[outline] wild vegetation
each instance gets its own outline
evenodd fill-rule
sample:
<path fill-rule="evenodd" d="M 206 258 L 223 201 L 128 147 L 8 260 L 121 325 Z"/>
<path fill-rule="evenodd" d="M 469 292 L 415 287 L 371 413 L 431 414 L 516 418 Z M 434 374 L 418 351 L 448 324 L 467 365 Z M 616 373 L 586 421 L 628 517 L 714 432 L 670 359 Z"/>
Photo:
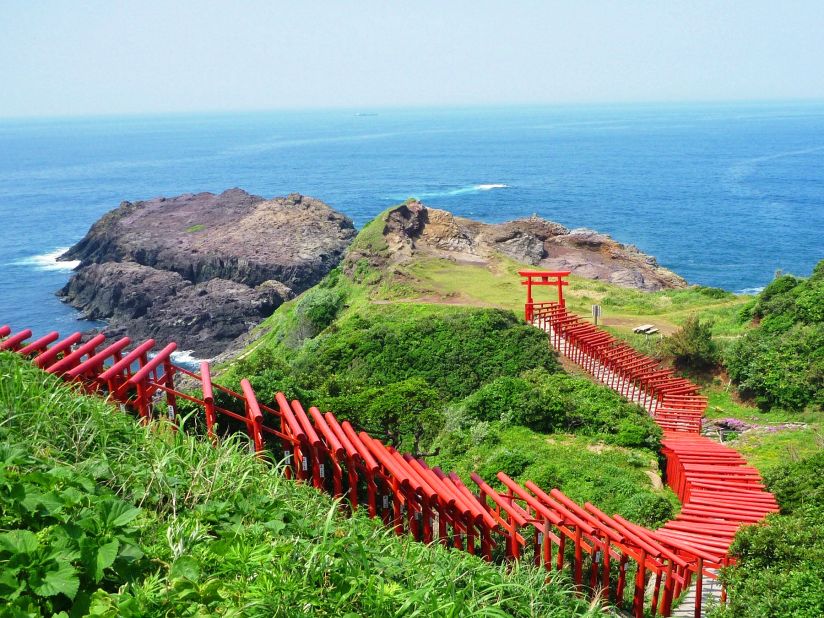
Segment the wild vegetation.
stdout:
<path fill-rule="evenodd" d="M 824 477 L 821 473 L 824 462 L 824 452 L 820 452 L 797 462 L 787 463 L 765 474 L 766 485 L 775 495 L 781 507 L 781 513 L 769 516 L 762 524 L 744 528 L 737 535 L 730 552 L 738 562 L 724 572 L 723 579 L 730 589 L 730 605 L 724 610 L 719 610 L 715 615 L 732 618 L 767 618 L 776 617 L 813 618 L 824 615 L 824 580 L 821 566 L 824 562 Z"/>
<path fill-rule="evenodd" d="M 596 610 L 571 593 L 566 579 L 522 564 L 504 569 L 465 554 L 396 537 L 376 521 L 343 513 L 338 503 L 306 486 L 284 481 L 278 469 L 251 456 L 244 438 L 235 437 L 216 447 L 183 431 L 172 432 L 160 424 L 145 428 L 100 399 L 84 396 L 9 352 L 0 356 L 0 489 L 0 616 L 289 616 L 551 616 L 596 615 Z"/>
<path fill-rule="evenodd" d="M 711 367 L 718 362 L 718 347 L 712 336 L 712 322 L 706 320 L 703 324 L 697 315 L 691 315 L 680 329 L 664 340 L 662 347 L 663 353 L 672 356 L 676 366 L 697 369 Z"/>
<path fill-rule="evenodd" d="M 277 470 L 248 458 L 242 439 L 229 438 L 219 450 L 179 433 L 146 432 L 98 401 L 80 398 L 12 357 L 1 356 L 0 393 L 1 485 L 0 562 L 10 574 L 0 579 L 0 589 L 14 599 L 2 616 L 92 610 L 101 615 L 307 615 L 408 614 L 571 615 L 585 611 L 556 581 L 544 586 L 541 573 L 520 567 L 506 573 L 462 555 L 395 539 L 374 523 L 358 516 L 343 524 L 332 502 L 305 488 L 281 481 Z M 531 480 L 651 527 L 673 517 L 679 504 L 670 490 L 656 488 L 660 431 L 643 410 L 586 379 L 565 373 L 540 332 L 520 320 L 523 292 L 514 273 L 519 265 L 500 255 L 483 264 L 465 264 L 429 257 L 390 265 L 380 217 L 360 232 L 346 263 L 313 288 L 278 309 L 258 330 L 259 337 L 241 357 L 225 367 L 219 381 L 236 388 L 241 377 L 249 377 L 261 401 L 271 402 L 277 391 L 333 412 L 384 440 L 467 478 L 475 470 L 494 486 L 499 469 L 520 481 Z M 709 418 L 742 421 L 750 430 L 720 436 L 760 468 L 782 503 L 782 513 L 740 534 L 735 547 L 740 563 L 725 575 L 731 590 L 730 616 L 805 615 L 822 597 L 814 568 L 821 559 L 821 491 L 813 471 L 821 464 L 822 328 L 822 262 L 809 280 L 781 276 L 755 299 L 704 287 L 646 293 L 573 277 L 567 296 L 571 310 L 587 315 L 592 304 L 601 304 L 610 330 L 647 354 L 656 354 L 701 378 L 710 401 Z M 632 334 L 631 327 L 648 322 L 660 327 L 662 337 Z"/>
<path fill-rule="evenodd" d="M 811 278 L 801 279 L 788 275 L 777 278 L 750 304 L 742 312 L 742 320 L 758 320 L 758 326 L 748 332 L 731 346 L 725 356 L 725 363 L 731 376 L 738 384 L 743 395 L 753 397 L 761 408 L 779 407 L 792 411 L 799 411 L 810 405 L 820 411 L 824 405 L 824 260 L 815 267 Z"/>
<path fill-rule="evenodd" d="M 421 301 L 429 286 L 405 269 L 373 267 L 364 256 L 332 272 L 320 285 L 279 309 L 261 330 L 265 333 L 241 359 L 233 363 L 220 379 L 236 388 L 241 377 L 248 377 L 262 401 L 271 401 L 277 390 L 346 419 L 398 448 L 426 455 L 432 462 L 458 471 L 471 486 L 471 471 L 479 471 L 493 484 L 498 470 L 503 468 L 520 480 L 533 480 L 549 488 L 558 487 L 583 501 L 590 500 L 643 524 L 657 524 L 673 514 L 678 504 L 669 489 L 656 488 L 660 431 L 640 407 L 624 402 L 607 388 L 564 374 L 544 335 L 504 308 Z M 352 250 L 362 255 L 381 253 L 382 227 L 372 223 L 360 233 Z M 511 465 L 492 469 L 508 452 L 528 450 L 532 459 L 564 460 L 551 466 Z M 584 468 L 590 480 L 580 478 Z"/>

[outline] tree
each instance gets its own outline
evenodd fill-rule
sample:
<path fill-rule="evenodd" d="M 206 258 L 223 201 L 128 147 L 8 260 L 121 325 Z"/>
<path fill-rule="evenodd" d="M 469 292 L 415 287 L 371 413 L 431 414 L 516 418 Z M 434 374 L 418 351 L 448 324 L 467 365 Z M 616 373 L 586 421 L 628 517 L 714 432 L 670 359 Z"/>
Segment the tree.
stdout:
<path fill-rule="evenodd" d="M 367 408 L 367 425 L 380 429 L 391 443 L 398 448 L 405 439 L 411 439 L 413 453 L 419 453 L 422 439 L 432 440 L 443 426 L 444 418 L 436 407 L 440 395 L 421 378 L 412 378 L 404 381 L 394 383 L 380 389 Z"/>

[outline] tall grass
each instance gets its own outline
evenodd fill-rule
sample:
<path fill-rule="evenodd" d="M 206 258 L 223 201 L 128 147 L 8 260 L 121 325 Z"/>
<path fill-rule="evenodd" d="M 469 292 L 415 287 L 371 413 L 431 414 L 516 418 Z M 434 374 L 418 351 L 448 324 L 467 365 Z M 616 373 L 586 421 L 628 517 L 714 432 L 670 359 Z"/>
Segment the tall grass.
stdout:
<path fill-rule="evenodd" d="M 114 591 L 98 590 L 84 600 L 88 609 L 102 616 L 359 616 L 593 616 L 603 611 L 597 606 L 573 595 L 567 579 L 521 564 L 505 567 L 488 564 L 464 553 L 400 538 L 360 513 L 348 518 L 336 502 L 307 486 L 283 480 L 279 469 L 251 457 L 243 437 L 227 440 L 215 449 L 208 443 L 159 423 L 145 428 L 100 399 L 85 396 L 15 356 L 4 353 L 0 355 L 0 440 L 33 454 L 43 466 L 61 465 L 112 490 L 121 498 L 142 508 L 138 522 L 141 546 L 146 558 L 141 571 Z"/>

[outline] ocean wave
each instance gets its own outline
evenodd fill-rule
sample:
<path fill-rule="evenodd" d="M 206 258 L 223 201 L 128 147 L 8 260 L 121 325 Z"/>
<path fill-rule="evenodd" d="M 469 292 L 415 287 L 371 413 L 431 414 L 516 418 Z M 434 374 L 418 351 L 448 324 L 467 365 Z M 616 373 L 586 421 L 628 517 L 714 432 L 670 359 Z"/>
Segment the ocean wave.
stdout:
<path fill-rule="evenodd" d="M 754 175 L 760 165 L 779 159 L 814 154 L 824 150 L 824 146 L 816 146 L 808 148 L 792 150 L 740 160 L 731 164 L 723 174 L 722 183 L 729 192 L 740 197 L 763 197 L 765 193 L 748 185 L 749 178 Z"/>
<path fill-rule="evenodd" d="M 758 294 L 764 290 L 766 286 L 760 286 L 754 287 L 744 288 L 736 292 L 737 294 L 754 295 Z"/>
<path fill-rule="evenodd" d="M 201 362 L 208 359 L 204 359 L 198 358 L 193 355 L 193 350 L 180 350 L 178 351 L 172 352 L 171 357 L 174 362 L 186 366 L 195 367 L 199 366 Z"/>
<path fill-rule="evenodd" d="M 62 261 L 58 261 L 59 257 L 69 250 L 70 247 L 60 247 L 49 252 L 28 257 L 17 260 L 11 263 L 12 265 L 33 267 L 37 270 L 46 271 L 51 271 L 70 272 L 80 264 L 80 260 Z"/>
<path fill-rule="evenodd" d="M 502 183 L 480 183 L 458 188 L 436 191 L 414 192 L 403 196 L 397 195 L 387 196 L 388 199 L 399 200 L 406 199 L 410 194 L 419 199 L 455 196 L 483 192 L 493 190 L 509 188 L 509 185 Z"/>

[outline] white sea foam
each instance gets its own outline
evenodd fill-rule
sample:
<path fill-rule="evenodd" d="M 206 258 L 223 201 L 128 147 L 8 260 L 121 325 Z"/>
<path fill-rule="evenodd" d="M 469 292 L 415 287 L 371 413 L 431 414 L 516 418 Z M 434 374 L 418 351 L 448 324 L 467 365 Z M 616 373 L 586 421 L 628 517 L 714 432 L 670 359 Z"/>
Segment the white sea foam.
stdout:
<path fill-rule="evenodd" d="M 53 271 L 70 272 L 80 264 L 80 260 L 62 261 L 58 261 L 59 257 L 68 251 L 69 247 L 61 247 L 49 252 L 20 259 L 11 264 L 32 267 L 37 270 L 46 271 Z"/>
<path fill-rule="evenodd" d="M 509 188 L 509 185 L 502 183 L 484 183 L 482 184 L 475 184 L 463 187 L 438 191 L 422 192 L 413 192 L 409 194 L 419 199 L 422 199 L 470 194 L 499 189 L 504 189 Z M 408 196 L 394 195 L 387 198 L 397 200 L 407 199 Z"/>
<path fill-rule="evenodd" d="M 193 355 L 193 350 L 180 350 L 172 353 L 171 357 L 174 362 L 191 366 L 198 366 L 202 361 L 210 359 L 204 359 L 198 358 Z"/>
<path fill-rule="evenodd" d="M 758 287 L 751 287 L 742 289 L 737 292 L 739 294 L 754 295 L 759 293 L 765 289 L 765 286 L 760 286 Z"/>

